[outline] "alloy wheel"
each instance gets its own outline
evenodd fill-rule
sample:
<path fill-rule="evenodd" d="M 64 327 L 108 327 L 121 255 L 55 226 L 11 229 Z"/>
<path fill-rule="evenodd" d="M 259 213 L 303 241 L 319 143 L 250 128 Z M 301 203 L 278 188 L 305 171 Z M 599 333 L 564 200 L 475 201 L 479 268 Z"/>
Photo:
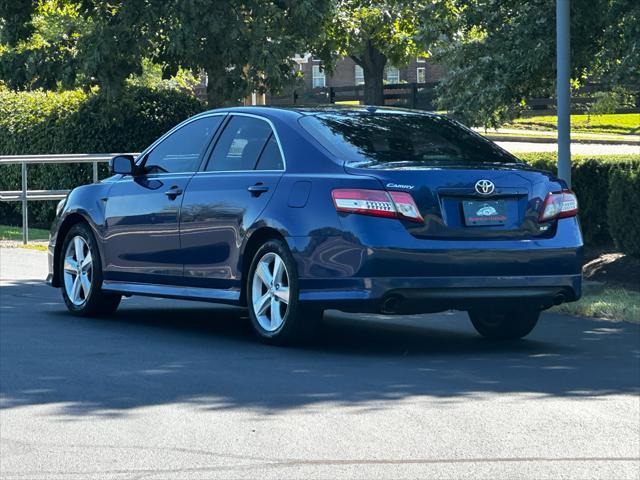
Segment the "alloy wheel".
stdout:
<path fill-rule="evenodd" d="M 63 269 L 64 284 L 66 293 L 69 299 L 74 305 L 79 306 L 86 302 L 90 293 L 92 286 L 93 265 L 91 253 L 88 243 L 82 236 L 77 235 L 68 243 L 64 259 Z"/>
<path fill-rule="evenodd" d="M 257 262 L 252 281 L 252 307 L 256 318 L 263 329 L 269 332 L 273 332 L 279 329 L 283 324 L 287 314 L 289 303 L 289 276 L 284 261 L 277 253 L 268 252 Z"/>

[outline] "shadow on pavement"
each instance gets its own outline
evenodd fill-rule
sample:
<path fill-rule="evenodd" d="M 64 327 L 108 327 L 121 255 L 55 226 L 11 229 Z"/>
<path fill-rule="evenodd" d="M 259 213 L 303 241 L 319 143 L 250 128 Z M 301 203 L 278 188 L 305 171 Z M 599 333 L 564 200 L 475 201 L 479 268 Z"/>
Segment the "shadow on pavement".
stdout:
<path fill-rule="evenodd" d="M 129 409 L 181 402 L 208 409 L 254 409 L 268 413 L 331 402 L 363 408 L 376 408 L 374 403 L 428 395 L 450 403 L 461 397 L 498 393 L 520 393 L 537 396 L 585 396 L 633 393 L 640 391 L 640 325 L 601 321 L 546 314 L 533 334 L 524 341 L 505 344 L 486 342 L 475 333 L 463 313 L 405 317 L 377 317 L 353 316 L 332 312 L 325 316 L 325 332 L 315 345 L 298 348 L 279 348 L 262 345 L 254 339 L 244 310 L 229 307 L 164 300 L 136 298 L 124 301 L 120 310 L 109 319 L 80 319 L 67 314 L 56 291 L 40 284 L 16 283 L 3 285 L 0 300 L 0 408 L 54 404 L 66 415 L 102 414 L 108 416 L 125 415 Z"/>

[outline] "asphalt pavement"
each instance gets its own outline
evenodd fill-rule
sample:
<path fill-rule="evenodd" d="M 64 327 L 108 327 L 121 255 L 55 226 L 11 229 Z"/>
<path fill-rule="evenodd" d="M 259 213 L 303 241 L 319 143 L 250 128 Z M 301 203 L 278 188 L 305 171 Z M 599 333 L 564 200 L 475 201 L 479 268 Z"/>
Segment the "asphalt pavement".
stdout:
<path fill-rule="evenodd" d="M 478 337 L 462 312 L 401 317 L 350 315 L 333 312 L 326 315 L 324 334 L 316 344 L 302 348 L 278 348 L 262 345 L 253 338 L 244 310 L 207 304 L 145 298 L 128 298 L 113 317 L 100 319 L 79 319 L 66 314 L 59 292 L 43 284 L 45 257 L 43 252 L 2 248 L 0 254 L 0 479 L 40 479 L 359 478 L 423 478 L 640 479 L 640 325 L 545 314 L 537 328 L 526 340 L 510 344 L 490 343 Z"/>

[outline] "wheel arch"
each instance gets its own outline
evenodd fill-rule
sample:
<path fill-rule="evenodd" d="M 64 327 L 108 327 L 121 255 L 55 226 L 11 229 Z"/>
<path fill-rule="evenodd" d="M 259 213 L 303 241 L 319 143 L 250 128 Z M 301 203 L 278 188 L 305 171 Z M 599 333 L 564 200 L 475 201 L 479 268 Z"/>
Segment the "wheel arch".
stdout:
<path fill-rule="evenodd" d="M 52 287 L 60 287 L 60 273 L 59 269 L 60 257 L 62 249 L 66 236 L 73 226 L 78 224 L 83 223 L 93 230 L 89 221 L 81 213 L 73 212 L 66 216 L 66 217 L 58 228 L 56 236 L 56 243 L 54 251 Z"/>
<path fill-rule="evenodd" d="M 241 286 L 240 297 L 239 301 L 242 306 L 246 306 L 247 302 L 247 296 L 246 279 L 254 256 L 261 245 L 270 240 L 276 239 L 280 240 L 286 244 L 285 237 L 275 228 L 263 226 L 256 230 L 248 237 L 241 256 L 240 265 L 241 276 L 240 278 Z"/>

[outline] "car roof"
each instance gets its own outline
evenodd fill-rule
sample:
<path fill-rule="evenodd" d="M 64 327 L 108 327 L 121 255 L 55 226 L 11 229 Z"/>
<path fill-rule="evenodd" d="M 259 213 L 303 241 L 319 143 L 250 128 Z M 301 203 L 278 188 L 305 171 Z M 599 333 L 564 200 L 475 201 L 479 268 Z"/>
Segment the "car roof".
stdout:
<path fill-rule="evenodd" d="M 333 105 L 316 106 L 318 105 L 307 106 L 303 105 L 297 106 L 257 106 L 235 107 L 223 108 L 211 110 L 204 112 L 201 115 L 213 113 L 247 113 L 279 118 L 284 120 L 289 119 L 295 119 L 305 116 L 323 114 L 342 115 L 347 115 L 357 113 L 397 113 L 423 115 L 437 117 L 441 116 L 431 112 L 394 107 L 368 106 L 337 105 Z"/>

